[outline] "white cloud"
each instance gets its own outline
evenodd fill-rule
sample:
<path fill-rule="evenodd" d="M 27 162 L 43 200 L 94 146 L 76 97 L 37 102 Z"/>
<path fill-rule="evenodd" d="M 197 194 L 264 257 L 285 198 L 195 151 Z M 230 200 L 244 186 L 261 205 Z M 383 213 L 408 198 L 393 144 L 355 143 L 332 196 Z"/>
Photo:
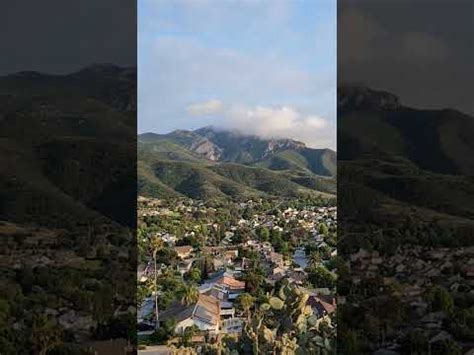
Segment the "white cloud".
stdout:
<path fill-rule="evenodd" d="M 325 17 L 325 10 L 312 21 L 305 16 L 301 17 L 299 8 L 307 8 L 292 1 L 282 0 L 236 2 L 232 1 L 221 2 L 202 0 L 194 1 L 178 0 L 173 2 L 144 0 L 139 8 L 138 95 L 139 121 L 138 131 L 142 132 L 149 131 L 168 132 L 175 129 L 193 129 L 212 123 L 209 113 L 223 108 L 216 102 L 206 102 L 211 98 L 217 98 L 223 102 L 244 102 L 251 107 L 275 107 L 287 103 L 296 111 L 317 113 L 335 124 L 336 108 L 336 88 L 335 53 L 335 22 Z M 304 21 L 295 26 L 299 17 Z M 315 26 L 319 25 L 317 33 L 313 33 Z M 201 103 L 195 106 L 190 104 Z"/>
<path fill-rule="evenodd" d="M 245 134 L 249 134 L 256 135 L 267 138 L 289 138 L 301 141 L 314 148 L 330 148 L 335 149 L 335 127 L 330 121 L 315 115 L 306 115 L 295 109 L 289 106 L 273 107 L 262 106 L 250 107 L 243 105 L 225 105 L 216 99 L 199 103 L 188 106 L 188 112 L 195 116 L 210 115 L 215 117 L 212 124 L 218 128 L 235 130 Z"/>
<path fill-rule="evenodd" d="M 218 100 L 211 100 L 199 103 L 198 103 L 191 105 L 188 107 L 188 111 L 191 115 L 200 116 L 213 114 L 219 112 L 223 107 L 223 103 Z"/>

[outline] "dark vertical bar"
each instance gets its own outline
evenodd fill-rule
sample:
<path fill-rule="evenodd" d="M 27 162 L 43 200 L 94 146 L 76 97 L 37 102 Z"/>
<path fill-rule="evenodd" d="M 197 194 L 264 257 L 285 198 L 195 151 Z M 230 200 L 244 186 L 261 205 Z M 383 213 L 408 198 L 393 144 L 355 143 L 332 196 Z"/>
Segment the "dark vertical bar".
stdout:
<path fill-rule="evenodd" d="M 21 0 L 2 4 L 0 12 L 2 55 L 0 61 L 0 231 L 1 238 L 0 259 L 0 354 L 70 354 L 74 353 L 121 354 L 133 350 L 135 342 L 136 304 L 136 133 L 136 1 L 90 1 L 68 2 L 52 0 L 38 2 Z"/>
<path fill-rule="evenodd" d="M 342 354 L 394 354 L 401 353 L 458 354 L 472 351 L 474 322 L 472 289 L 474 229 L 473 145 L 474 109 L 471 90 L 473 75 L 473 3 L 469 1 L 354 1 L 340 0 L 338 4 L 338 188 L 339 237 L 338 253 L 345 262 L 339 273 L 338 289 L 341 305 L 338 311 L 338 352 Z"/>

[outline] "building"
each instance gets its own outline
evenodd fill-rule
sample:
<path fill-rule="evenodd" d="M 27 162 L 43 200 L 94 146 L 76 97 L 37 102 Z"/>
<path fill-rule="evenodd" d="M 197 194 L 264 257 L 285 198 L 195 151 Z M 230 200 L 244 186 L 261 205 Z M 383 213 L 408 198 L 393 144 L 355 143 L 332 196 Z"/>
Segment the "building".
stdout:
<path fill-rule="evenodd" d="M 166 320 L 173 319 L 176 321 L 175 333 L 183 333 L 186 328 L 193 326 L 197 326 L 200 331 L 206 331 L 212 333 L 216 333 L 219 331 L 220 323 L 220 302 L 215 298 L 204 294 L 200 294 L 198 302 L 190 306 L 186 306 L 179 303 L 171 307 L 167 310 L 159 314 L 159 325 L 160 327 Z"/>
<path fill-rule="evenodd" d="M 178 246 L 174 248 L 177 254 L 181 259 L 185 259 L 190 257 L 193 251 L 194 250 L 192 246 L 187 245 L 185 246 Z"/>
<path fill-rule="evenodd" d="M 207 281 L 205 284 L 207 289 L 207 293 L 220 300 L 225 301 L 233 301 L 241 294 L 245 292 L 245 281 L 240 281 L 231 276 L 225 274 L 212 280 Z M 205 291 L 204 287 L 202 290 Z"/>
<path fill-rule="evenodd" d="M 308 298 L 307 305 L 311 306 L 314 314 L 319 318 L 325 318 L 332 315 L 336 310 L 337 306 L 335 297 L 322 295 L 316 296 L 317 295 L 312 295 Z"/>

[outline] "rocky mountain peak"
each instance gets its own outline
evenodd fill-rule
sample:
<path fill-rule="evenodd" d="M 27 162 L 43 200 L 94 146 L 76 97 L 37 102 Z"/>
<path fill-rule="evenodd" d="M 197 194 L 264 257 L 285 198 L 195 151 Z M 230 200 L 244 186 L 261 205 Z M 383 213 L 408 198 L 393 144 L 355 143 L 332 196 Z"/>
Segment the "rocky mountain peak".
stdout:
<path fill-rule="evenodd" d="M 301 149 L 306 147 L 304 143 L 297 141 L 289 139 L 270 139 L 267 143 L 267 147 L 265 153 L 265 155 L 267 155 L 275 152 L 278 151 L 290 149 L 294 149 L 296 150 Z"/>
<path fill-rule="evenodd" d="M 338 86 L 338 94 L 337 101 L 339 110 L 396 110 L 400 108 L 401 104 L 398 97 L 388 92 L 375 90 L 360 86 Z"/>
<path fill-rule="evenodd" d="M 221 158 L 222 154 L 222 149 L 215 144 L 207 138 L 204 138 L 193 141 L 189 148 L 196 153 L 201 155 L 212 161 L 217 161 Z"/>

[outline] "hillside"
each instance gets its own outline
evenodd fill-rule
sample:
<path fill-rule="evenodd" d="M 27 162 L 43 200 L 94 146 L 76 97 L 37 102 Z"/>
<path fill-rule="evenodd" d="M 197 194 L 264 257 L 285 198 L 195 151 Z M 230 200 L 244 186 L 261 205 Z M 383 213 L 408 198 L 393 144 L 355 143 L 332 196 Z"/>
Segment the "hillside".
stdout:
<path fill-rule="evenodd" d="M 124 315 L 115 313 L 117 309 L 132 309 L 136 304 L 136 288 L 133 282 L 136 272 L 134 259 L 136 214 L 136 69 L 107 65 L 95 65 L 68 75 L 51 75 L 34 72 L 22 72 L 0 77 L 0 232 L 4 246 L 1 250 L 1 271 L 3 318 L 0 340 L 2 352 L 13 353 L 47 352 L 46 348 L 34 347 L 36 340 L 45 337 L 53 338 L 59 352 L 84 352 L 87 343 L 100 339 L 125 338 L 134 331 L 136 316 L 133 311 Z M 12 324 L 20 325 L 13 331 Z"/>
<path fill-rule="evenodd" d="M 474 195 L 473 180 L 474 166 L 470 158 L 474 152 L 474 145 L 465 135 L 474 128 L 474 118 L 457 111 L 449 109 L 439 110 L 425 110 L 406 107 L 392 94 L 359 87 L 340 87 L 338 95 L 338 127 L 339 133 L 338 140 L 341 148 L 339 152 L 339 202 L 348 205 L 359 204 L 354 210 L 361 211 L 366 217 L 379 223 L 392 223 L 404 221 L 408 217 L 431 223 L 435 222 L 446 226 L 472 229 L 474 217 Z M 342 209 L 340 218 L 355 218 L 344 214 Z"/>
<path fill-rule="evenodd" d="M 287 139 L 264 139 L 254 136 L 248 136 L 235 132 L 218 130 L 211 127 L 206 127 L 193 131 L 178 130 L 165 135 L 146 133 L 138 136 L 139 182 L 139 193 L 154 196 L 188 196 L 194 198 L 206 198 L 217 197 L 228 198 L 264 196 L 281 196 L 292 197 L 304 195 L 335 195 L 336 154 L 328 149 L 308 149 L 303 143 Z"/>
<path fill-rule="evenodd" d="M 0 128 L 2 135 L 0 142 L 1 159 L 0 182 L 2 201 L 0 208 L 0 219 L 13 220 L 19 222 L 37 222 L 59 224 L 69 221 L 108 217 L 122 224 L 131 225 L 135 223 L 132 212 L 117 209 L 117 204 L 109 201 L 133 201 L 135 193 L 135 167 L 133 163 L 135 154 L 135 120 L 136 70 L 108 65 L 95 65 L 69 75 L 51 75 L 33 72 L 23 72 L 0 77 Z M 119 186 L 121 193 L 113 193 Z"/>

